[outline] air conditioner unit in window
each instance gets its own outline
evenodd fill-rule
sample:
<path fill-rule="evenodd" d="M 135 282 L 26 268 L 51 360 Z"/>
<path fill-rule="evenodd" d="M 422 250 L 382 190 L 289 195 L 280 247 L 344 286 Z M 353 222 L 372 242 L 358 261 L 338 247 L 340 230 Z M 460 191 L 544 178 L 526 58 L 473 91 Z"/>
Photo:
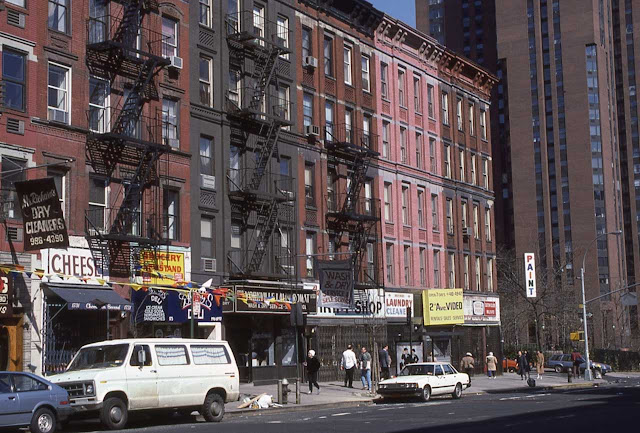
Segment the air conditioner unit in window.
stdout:
<path fill-rule="evenodd" d="M 314 136 L 316 137 L 320 135 L 320 127 L 316 125 L 309 125 L 305 127 L 305 135 L 310 136 Z"/>
<path fill-rule="evenodd" d="M 472 236 L 471 235 L 472 233 L 472 229 L 469 227 L 463 227 L 462 230 L 462 235 L 466 237 Z"/>
<path fill-rule="evenodd" d="M 178 69 L 182 69 L 183 67 L 183 60 L 181 57 L 175 56 L 170 56 L 169 58 L 170 62 L 169 67 L 171 68 Z"/>
<path fill-rule="evenodd" d="M 314 69 L 318 67 L 318 59 L 312 56 L 305 56 L 303 59 L 303 67 L 308 68 L 312 68 Z"/>
<path fill-rule="evenodd" d="M 216 259 L 210 258 L 202 258 L 202 269 L 203 271 L 212 272 L 216 272 L 216 267 L 217 269 L 216 263 Z"/>

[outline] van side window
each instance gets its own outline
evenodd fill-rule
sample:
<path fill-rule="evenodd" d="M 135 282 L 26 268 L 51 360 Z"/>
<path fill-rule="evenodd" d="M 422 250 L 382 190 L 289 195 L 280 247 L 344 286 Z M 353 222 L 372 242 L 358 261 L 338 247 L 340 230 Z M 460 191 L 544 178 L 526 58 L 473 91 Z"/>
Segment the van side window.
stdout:
<path fill-rule="evenodd" d="M 225 346 L 221 345 L 192 345 L 190 346 L 194 364 L 199 365 L 228 364 L 230 364 L 230 358 Z"/>
<path fill-rule="evenodd" d="M 159 365 L 189 365 L 189 359 L 186 346 L 182 345 L 155 345 L 156 356 L 157 356 Z"/>
<path fill-rule="evenodd" d="M 145 361 L 144 366 L 152 366 L 152 362 L 151 353 L 150 349 L 148 345 L 136 345 L 133 350 L 130 360 L 130 366 L 140 366 L 138 362 L 138 351 L 143 350 L 145 351 Z"/>

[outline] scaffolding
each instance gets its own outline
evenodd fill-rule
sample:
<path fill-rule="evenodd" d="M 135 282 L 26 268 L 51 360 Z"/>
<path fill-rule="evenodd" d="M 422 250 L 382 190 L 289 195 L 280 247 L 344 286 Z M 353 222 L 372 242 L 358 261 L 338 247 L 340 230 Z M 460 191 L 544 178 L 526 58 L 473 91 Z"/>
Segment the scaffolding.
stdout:
<path fill-rule="evenodd" d="M 91 74 L 102 79 L 105 84 L 93 86 L 91 99 L 111 101 L 110 105 L 90 105 L 87 115 L 90 130 L 86 140 L 86 156 L 94 172 L 114 189 L 106 206 L 87 209 L 85 216 L 85 232 L 96 264 L 111 276 L 132 277 L 140 268 L 141 252 L 156 251 L 162 246 L 168 246 L 176 231 L 178 222 L 176 217 L 163 214 L 163 185 L 168 175 L 168 156 L 170 144 L 162 111 L 148 106 L 150 102 L 159 99 L 155 80 L 158 73 L 170 64 L 170 59 L 162 55 L 165 41 L 161 33 L 151 29 L 153 14 L 159 13 L 157 0 L 112 0 L 108 6 L 109 15 L 89 18 L 87 22 L 86 64 Z"/>
<path fill-rule="evenodd" d="M 241 231 L 245 234 L 246 244 L 240 248 L 230 250 L 227 257 L 229 276 L 235 280 L 258 278 L 278 280 L 290 280 L 295 278 L 295 249 L 294 245 L 295 197 L 293 177 L 287 173 L 277 173 L 271 170 L 273 158 L 280 160 L 278 149 L 282 130 L 291 126 L 292 107 L 287 95 L 281 95 L 277 79 L 279 57 L 290 53 L 286 43 L 289 39 L 288 29 L 284 29 L 253 11 L 241 11 L 226 15 L 226 33 L 230 59 L 230 77 L 235 77 L 235 85 L 231 84 L 226 99 L 227 118 L 230 124 L 230 144 L 240 152 L 251 153 L 256 157 L 246 158 L 247 168 L 232 164 L 227 173 L 228 196 L 231 204 L 232 219 L 241 222 Z M 270 255 L 274 260 L 267 260 Z"/>

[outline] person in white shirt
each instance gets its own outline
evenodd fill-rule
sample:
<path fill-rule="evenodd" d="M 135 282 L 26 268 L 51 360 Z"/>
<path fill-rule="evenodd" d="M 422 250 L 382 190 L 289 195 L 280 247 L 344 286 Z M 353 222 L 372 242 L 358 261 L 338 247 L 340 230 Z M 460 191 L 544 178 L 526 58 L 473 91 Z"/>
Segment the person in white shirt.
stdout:
<path fill-rule="evenodd" d="M 345 370 L 345 374 L 344 385 L 346 387 L 353 388 L 353 378 L 354 372 L 357 362 L 356 356 L 352 349 L 352 345 L 348 345 L 347 349 L 343 352 L 340 367 L 341 365 L 341 370 Z"/>

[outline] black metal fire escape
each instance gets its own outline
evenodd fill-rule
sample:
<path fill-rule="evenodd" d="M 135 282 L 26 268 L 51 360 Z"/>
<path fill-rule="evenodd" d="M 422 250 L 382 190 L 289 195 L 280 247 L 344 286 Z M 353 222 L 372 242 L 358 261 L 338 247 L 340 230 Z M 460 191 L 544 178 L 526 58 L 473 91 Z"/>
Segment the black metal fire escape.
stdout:
<path fill-rule="evenodd" d="M 276 25 L 250 10 L 227 15 L 226 26 L 231 68 L 238 73 L 238 88 L 230 89 L 227 99 L 227 117 L 230 123 L 232 145 L 255 152 L 255 163 L 253 167 L 238 169 L 230 169 L 228 177 L 229 193 L 233 213 L 242 215 L 245 228 L 250 224 L 253 228 L 253 236 L 241 259 L 236 261 L 230 259 L 230 272 L 233 277 L 247 277 L 251 275 L 270 274 L 263 271 L 263 262 L 283 209 L 283 204 L 291 201 L 291 181 L 271 173 L 269 169 L 274 156 L 279 159 L 278 144 L 281 129 L 292 124 L 284 113 L 291 113 L 289 101 L 279 99 L 269 93 L 270 85 L 278 86 L 276 73 L 279 56 L 290 53 L 281 38 L 283 29 L 277 29 Z"/>
<path fill-rule="evenodd" d="M 108 81 L 111 95 L 122 91 L 122 102 L 103 108 L 91 108 L 88 113 L 90 128 L 86 143 L 86 156 L 95 173 L 110 181 L 111 185 L 121 184 L 118 194 L 112 194 L 106 207 L 88 210 L 85 219 L 86 233 L 92 253 L 97 262 L 113 276 L 130 276 L 139 263 L 139 255 L 142 250 L 155 250 L 158 246 L 168 244 L 166 222 L 161 213 L 160 158 L 169 151 L 169 146 L 163 142 L 163 126 L 161 112 L 150 113 L 145 108 L 147 102 L 159 98 L 154 79 L 160 71 L 169 64 L 169 59 L 162 57 L 162 34 L 144 26 L 151 14 L 158 12 L 158 0 L 113 0 L 111 6 L 111 16 L 89 18 L 87 25 L 87 66 L 91 73 Z"/>
<path fill-rule="evenodd" d="M 346 245 L 351 253 L 350 257 L 354 271 L 356 287 L 377 287 L 380 282 L 378 278 L 378 267 L 376 262 L 369 270 L 365 269 L 368 242 L 378 249 L 381 226 L 380 200 L 372 197 L 361 197 L 368 171 L 373 160 L 379 156 L 377 149 L 377 135 L 364 130 L 343 124 L 333 126 L 327 130 L 325 142 L 329 165 L 335 167 L 336 171 L 347 172 L 343 191 L 334 190 L 327 200 L 329 207 L 326 217 L 327 224 L 336 242 L 336 252 Z M 378 251 L 373 257 L 376 261 L 380 255 Z"/>

